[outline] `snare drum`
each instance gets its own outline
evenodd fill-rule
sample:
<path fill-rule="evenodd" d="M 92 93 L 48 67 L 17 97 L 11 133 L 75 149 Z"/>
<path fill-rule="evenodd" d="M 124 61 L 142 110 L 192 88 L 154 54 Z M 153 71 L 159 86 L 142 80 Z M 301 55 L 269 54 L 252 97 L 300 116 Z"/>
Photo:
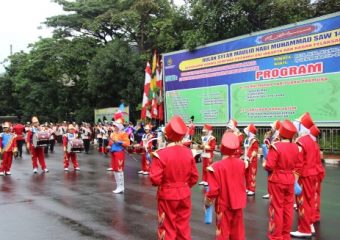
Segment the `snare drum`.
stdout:
<path fill-rule="evenodd" d="M 33 146 L 36 148 L 37 147 L 44 147 L 49 145 L 50 135 L 48 132 L 44 131 L 40 131 L 33 134 L 32 139 Z"/>
<path fill-rule="evenodd" d="M 83 140 L 79 139 L 70 139 L 68 140 L 67 151 L 69 153 L 75 153 L 84 151 L 84 145 Z"/>

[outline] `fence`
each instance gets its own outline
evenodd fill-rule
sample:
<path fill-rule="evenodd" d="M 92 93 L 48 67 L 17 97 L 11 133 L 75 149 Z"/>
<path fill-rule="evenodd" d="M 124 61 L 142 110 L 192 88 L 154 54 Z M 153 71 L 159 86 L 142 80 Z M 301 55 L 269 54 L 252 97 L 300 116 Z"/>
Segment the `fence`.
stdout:
<path fill-rule="evenodd" d="M 324 153 L 331 154 L 340 154 L 340 128 L 322 128 L 320 127 L 321 134 L 319 135 L 318 142 L 320 146 L 320 148 Z M 225 127 L 215 127 L 213 131 L 213 135 L 217 138 L 217 143 L 219 144 L 222 136 L 226 129 Z M 270 130 L 269 126 L 268 128 L 262 127 L 261 127 L 256 128 L 258 129 L 257 135 L 261 143 L 263 142 L 264 133 Z M 196 127 L 194 141 L 200 141 L 200 139 L 199 139 L 202 134 L 202 127 Z M 239 128 L 241 129 L 239 130 L 243 132 L 243 128 Z"/>

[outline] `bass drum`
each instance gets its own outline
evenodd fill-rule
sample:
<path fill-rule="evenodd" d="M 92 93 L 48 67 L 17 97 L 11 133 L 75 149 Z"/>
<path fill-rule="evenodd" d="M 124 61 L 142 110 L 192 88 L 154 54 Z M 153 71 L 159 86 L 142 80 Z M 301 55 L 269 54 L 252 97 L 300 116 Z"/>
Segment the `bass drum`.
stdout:
<path fill-rule="evenodd" d="M 38 147 L 44 147 L 49 145 L 50 141 L 50 134 L 47 132 L 43 132 L 43 131 L 41 132 L 37 132 L 33 134 L 32 139 L 32 143 L 35 148 Z"/>
<path fill-rule="evenodd" d="M 69 140 L 67 146 L 67 152 L 70 153 L 75 153 L 84 151 L 84 145 L 83 140 L 79 139 L 71 139 L 73 140 Z"/>

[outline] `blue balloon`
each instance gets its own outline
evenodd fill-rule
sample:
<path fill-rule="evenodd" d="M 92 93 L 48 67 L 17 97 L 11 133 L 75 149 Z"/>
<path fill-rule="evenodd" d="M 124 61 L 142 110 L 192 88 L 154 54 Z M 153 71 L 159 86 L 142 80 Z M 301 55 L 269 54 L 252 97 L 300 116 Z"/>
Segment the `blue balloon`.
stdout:
<path fill-rule="evenodd" d="M 298 183 L 299 182 L 295 181 L 294 186 L 294 191 L 295 195 L 299 196 L 302 192 L 302 188 L 301 187 Z"/>

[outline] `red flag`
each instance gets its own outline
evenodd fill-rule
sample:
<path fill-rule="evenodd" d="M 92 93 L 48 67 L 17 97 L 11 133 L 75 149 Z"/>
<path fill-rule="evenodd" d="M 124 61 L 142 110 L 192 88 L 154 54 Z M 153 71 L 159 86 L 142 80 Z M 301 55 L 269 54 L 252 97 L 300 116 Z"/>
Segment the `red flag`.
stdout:
<path fill-rule="evenodd" d="M 141 119 L 146 119 L 146 117 L 147 117 L 151 118 L 151 114 L 149 109 L 150 103 L 149 94 L 150 90 L 151 74 L 152 74 L 151 71 L 150 63 L 148 61 L 145 70 L 145 80 L 144 89 L 142 106 L 141 115 Z"/>

